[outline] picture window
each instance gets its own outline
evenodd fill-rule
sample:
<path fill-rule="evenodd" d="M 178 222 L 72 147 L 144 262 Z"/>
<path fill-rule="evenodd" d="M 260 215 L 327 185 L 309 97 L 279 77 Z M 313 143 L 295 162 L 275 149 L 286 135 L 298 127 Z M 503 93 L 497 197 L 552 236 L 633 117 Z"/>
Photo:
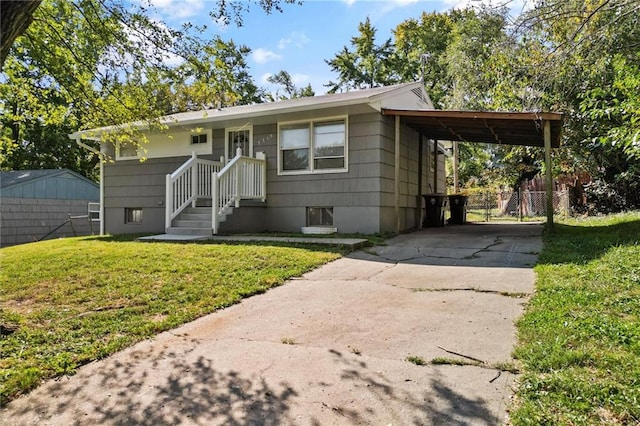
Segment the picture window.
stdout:
<path fill-rule="evenodd" d="M 334 120 L 304 122 L 298 123 L 284 124 L 279 127 L 279 172 L 321 172 L 346 171 L 347 165 L 346 157 L 347 131 L 346 119 L 332 119 Z"/>

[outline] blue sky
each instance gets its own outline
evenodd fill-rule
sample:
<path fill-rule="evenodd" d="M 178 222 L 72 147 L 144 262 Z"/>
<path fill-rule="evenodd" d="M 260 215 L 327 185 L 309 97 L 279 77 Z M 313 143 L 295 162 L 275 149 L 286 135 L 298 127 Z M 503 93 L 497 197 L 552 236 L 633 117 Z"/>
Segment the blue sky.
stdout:
<path fill-rule="evenodd" d="M 250 11 L 244 15 L 243 27 L 237 27 L 233 24 L 221 28 L 207 14 L 216 4 L 211 0 L 151 0 L 166 24 L 177 27 L 184 22 L 207 25 L 212 36 L 218 34 L 225 40 L 231 39 L 238 45 L 246 45 L 253 51 L 247 62 L 258 86 L 273 89 L 266 81 L 266 76 L 285 70 L 292 76 L 297 86 L 302 87 L 310 83 L 317 95 L 325 93 L 326 89 L 323 85 L 336 78 L 324 60 L 332 59 L 344 46 L 351 48 L 350 38 L 358 34 L 357 25 L 369 18 L 377 31 L 377 44 L 392 36 L 392 29 L 408 18 L 419 18 L 422 12 L 442 11 L 481 3 L 491 3 L 489 0 L 305 0 L 302 5 L 283 5 L 283 12 L 267 15 L 254 3 L 249 4 Z M 515 12 L 526 0 L 507 1 Z"/>

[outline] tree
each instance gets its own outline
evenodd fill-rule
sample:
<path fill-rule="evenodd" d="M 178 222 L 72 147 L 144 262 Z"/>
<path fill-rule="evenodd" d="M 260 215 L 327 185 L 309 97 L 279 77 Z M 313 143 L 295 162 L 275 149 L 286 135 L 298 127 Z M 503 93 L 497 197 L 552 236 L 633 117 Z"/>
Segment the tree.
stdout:
<path fill-rule="evenodd" d="M 443 98 L 450 88 L 451 84 L 446 65 L 446 54 L 447 48 L 451 42 L 454 24 L 454 20 L 450 13 L 424 12 L 419 20 L 409 19 L 399 24 L 394 30 L 396 62 L 399 69 L 400 78 L 404 82 L 418 81 L 423 78 L 426 89 L 432 100 L 437 107 L 443 107 Z"/>
<path fill-rule="evenodd" d="M 534 57 L 535 61 L 529 61 L 531 69 L 536 69 L 530 82 L 534 92 L 541 93 L 541 104 L 563 111 L 567 114 L 565 132 L 566 148 L 559 164 L 560 172 L 571 173 L 588 171 L 595 180 L 588 190 L 594 210 L 609 211 L 640 207 L 640 108 L 640 95 L 637 90 L 640 80 L 639 57 L 640 37 L 640 2 L 625 0 L 571 0 L 567 1 L 549 0 L 539 4 L 518 22 L 518 37 L 540 45 L 545 54 Z"/>
<path fill-rule="evenodd" d="M 380 45 L 375 45 L 376 28 L 375 30 L 368 17 L 365 22 L 359 24 L 358 29 L 359 35 L 351 38 L 352 51 L 345 46 L 333 59 L 324 61 L 330 66 L 332 71 L 338 72 L 338 82 L 330 82 L 324 86 L 329 87 L 329 93 L 334 93 L 340 90 L 344 90 L 370 88 L 389 85 L 399 82 L 400 79 L 396 71 L 396 67 L 393 61 L 393 46 L 390 38 Z"/>
<path fill-rule="evenodd" d="M 4 0 L 0 2 L 0 71 L 3 67 L 4 63 L 15 40 L 19 36 L 24 33 L 31 23 L 33 19 L 33 13 L 39 6 L 42 0 L 25 1 L 23 0 Z"/>
<path fill-rule="evenodd" d="M 162 129 L 159 118 L 170 112 L 197 109 L 212 105 L 230 105 L 262 101 L 262 94 L 248 75 L 245 58 L 248 48 L 218 39 L 204 43 L 199 37 L 199 31 L 188 25 L 179 30 L 172 29 L 149 17 L 150 6 L 146 3 L 135 4 L 118 0 L 45 0 L 36 4 L 21 1 L 12 8 L 14 19 L 21 19 L 33 9 L 33 23 L 16 40 L 4 64 L 0 94 L 3 128 L 0 132 L 0 168 L 34 167 L 38 164 L 71 164 L 78 164 L 72 169 L 91 175 L 92 162 L 83 157 L 75 161 L 77 152 L 64 135 L 80 128 L 118 125 L 120 131 L 110 135 L 111 142 L 123 141 L 144 144 L 144 138 L 135 127 L 119 124 L 142 120 L 153 128 Z M 233 16 L 238 24 L 249 3 L 231 3 L 220 1 L 211 13 L 214 18 Z M 255 2 L 268 13 L 295 0 L 268 0 Z M 2 29 L 4 33 L 7 15 L 2 13 Z M 61 158 L 65 151 L 70 158 Z"/>
<path fill-rule="evenodd" d="M 276 91 L 275 95 L 267 94 L 267 98 L 272 101 L 309 97 L 315 96 L 313 89 L 309 83 L 306 87 L 300 89 L 295 85 L 291 76 L 287 71 L 282 70 L 275 74 L 270 76 L 266 79 L 270 83 L 282 86 L 284 93 L 282 94 Z"/>
<path fill-rule="evenodd" d="M 449 109 L 488 110 L 491 106 L 491 89 L 496 83 L 496 74 L 493 68 L 493 57 L 494 53 L 506 39 L 506 8 L 482 8 L 477 10 L 472 8 L 459 11 L 450 12 L 454 23 L 445 52 L 444 61 L 450 83 L 450 87 L 443 99 L 443 103 Z"/>
<path fill-rule="evenodd" d="M 232 41 L 225 42 L 220 37 L 216 37 L 200 48 L 173 72 L 172 80 L 178 82 L 174 85 L 175 99 L 175 104 L 172 112 L 200 110 L 208 108 L 224 107 L 257 103 L 263 101 L 264 95 L 254 83 L 249 73 L 245 57 L 252 51 L 246 46 L 238 46 Z"/>
<path fill-rule="evenodd" d="M 0 69 L 2 69 L 6 58 L 15 40 L 25 32 L 32 22 L 35 13 L 43 0 L 3 0 L 0 4 Z M 126 4 L 120 0 L 95 1 L 91 0 L 76 0 L 74 4 L 86 11 L 88 3 L 94 9 L 102 8 L 108 11 L 107 21 L 114 17 L 135 33 L 137 24 L 143 23 L 147 25 L 151 22 L 146 16 L 147 11 L 152 8 L 150 1 L 143 1 L 136 10 L 135 4 L 130 3 Z M 258 4 L 265 13 L 269 14 L 275 11 L 282 12 L 282 4 L 300 2 L 296 0 L 256 0 L 249 2 L 244 2 L 220 0 L 216 0 L 215 5 L 209 14 L 217 23 L 221 21 L 227 24 L 233 20 L 238 26 L 242 25 L 244 13 L 248 13 L 250 9 L 250 3 Z M 100 32 L 100 27 L 95 27 L 93 31 Z M 147 36 L 156 37 L 151 33 L 146 33 Z"/>

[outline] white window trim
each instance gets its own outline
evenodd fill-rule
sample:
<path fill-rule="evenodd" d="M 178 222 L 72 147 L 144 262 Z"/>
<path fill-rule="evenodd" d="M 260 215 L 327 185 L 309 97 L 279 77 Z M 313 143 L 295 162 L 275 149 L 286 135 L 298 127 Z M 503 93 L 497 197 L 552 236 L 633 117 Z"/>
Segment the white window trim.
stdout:
<path fill-rule="evenodd" d="M 204 128 L 196 132 L 196 129 L 192 129 L 189 133 L 187 143 L 186 141 L 188 147 L 191 152 L 196 152 L 196 154 L 203 154 L 201 155 L 211 154 L 212 150 L 213 142 L 213 130 L 208 128 Z M 196 144 L 192 143 L 192 136 L 202 135 L 203 134 L 207 135 L 207 143 L 200 143 Z"/>
<path fill-rule="evenodd" d="M 342 173 L 347 173 L 349 163 L 348 158 L 349 134 L 348 115 L 343 115 L 339 116 L 335 116 L 323 117 L 312 119 L 278 122 L 277 131 L 277 165 L 278 175 L 300 175 L 319 174 Z M 314 169 L 313 152 L 313 132 L 311 126 L 317 123 L 321 124 L 326 122 L 343 120 L 345 124 L 344 168 L 334 169 Z M 311 142 L 309 149 L 309 170 L 296 170 L 288 171 L 282 170 L 282 159 L 280 141 L 280 130 L 282 126 L 288 126 L 302 123 L 308 123 L 310 132 Z"/>
<path fill-rule="evenodd" d="M 116 161 L 131 160 L 138 160 L 141 158 L 140 151 L 140 147 L 136 147 L 136 155 L 134 156 L 121 156 L 120 153 L 121 143 L 117 141 L 116 148 Z"/>
<path fill-rule="evenodd" d="M 242 131 L 249 130 L 249 153 L 243 153 L 244 156 L 254 157 L 254 150 L 253 129 L 253 125 L 245 125 L 245 126 L 225 128 L 224 155 L 228 162 L 236 156 L 235 152 L 229 153 L 229 132 L 236 131 Z"/>

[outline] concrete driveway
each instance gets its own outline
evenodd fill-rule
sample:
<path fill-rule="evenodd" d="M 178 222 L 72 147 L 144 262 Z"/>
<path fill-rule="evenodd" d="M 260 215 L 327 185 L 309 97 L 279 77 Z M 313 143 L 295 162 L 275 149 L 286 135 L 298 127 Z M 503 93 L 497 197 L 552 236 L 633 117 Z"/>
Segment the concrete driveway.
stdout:
<path fill-rule="evenodd" d="M 1 424 L 78 425 L 113 424 L 161 425 L 165 424 L 232 425 L 339 425 L 360 424 L 383 425 L 495 425 L 505 422 L 515 376 L 498 368 L 512 362 L 511 352 L 515 342 L 514 320 L 521 314 L 527 296 L 533 291 L 534 275 L 532 269 L 541 246 L 541 226 L 537 224 L 472 224 L 425 230 L 393 238 L 384 246 L 366 249 L 322 267 L 280 287 L 136 345 L 102 361 L 82 367 L 76 375 L 49 382 L 3 409 L 0 415 Z M 473 364 L 472 358 L 483 362 L 478 365 L 452 365 L 454 360 Z M 412 356 L 428 362 L 420 366 L 406 360 Z M 444 365 L 429 363 L 439 357 Z"/>

